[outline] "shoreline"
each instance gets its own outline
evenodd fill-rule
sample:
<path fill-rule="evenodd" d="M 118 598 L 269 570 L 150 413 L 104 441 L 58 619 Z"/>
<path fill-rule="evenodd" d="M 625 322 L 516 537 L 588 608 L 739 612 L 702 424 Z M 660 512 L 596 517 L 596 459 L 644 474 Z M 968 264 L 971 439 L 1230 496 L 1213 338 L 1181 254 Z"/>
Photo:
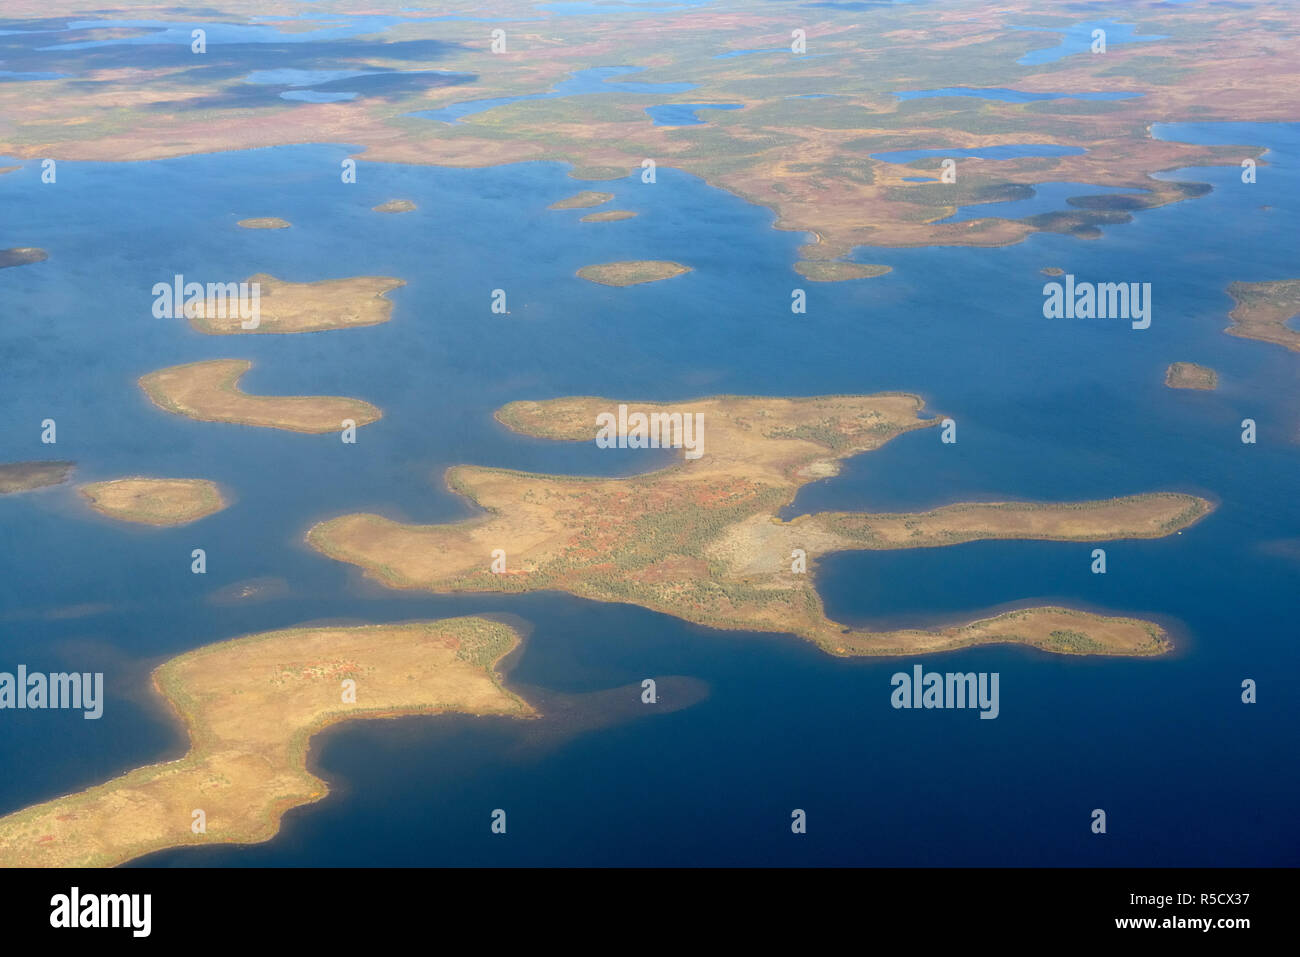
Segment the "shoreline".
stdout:
<path fill-rule="evenodd" d="M 57 813 L 68 804 L 91 802 L 119 791 L 143 788 L 156 781 L 201 768 L 202 759 L 217 756 L 221 740 L 201 718 L 202 708 L 195 702 L 177 671 L 212 654 L 223 655 L 266 642 L 283 641 L 330 632 L 419 632 L 425 634 L 481 624 L 493 625 L 510 635 L 509 644 L 482 666 L 464 665 L 465 670 L 481 667 L 508 708 L 465 708 L 440 702 L 352 709 L 324 713 L 294 729 L 283 740 L 283 766 L 293 774 L 301 772 L 310 779 L 311 794 L 291 793 L 273 795 L 252 816 L 238 818 L 239 826 L 213 834 L 160 836 L 114 852 L 95 852 L 71 865 L 65 862 L 54 866 L 114 867 L 159 851 L 190 846 L 259 844 L 273 839 L 280 831 L 286 811 L 321 802 L 332 792 L 328 782 L 312 772 L 308 762 L 313 739 L 326 729 L 354 720 L 379 720 L 443 714 L 540 718 L 540 713 L 522 696 L 506 687 L 497 666 L 522 646 L 525 637 L 509 625 L 476 616 L 462 616 L 444 619 L 418 619 L 358 626 L 293 627 L 252 633 L 198 647 L 169 658 L 149 672 L 149 686 L 160 717 L 166 712 L 172 727 L 181 731 L 184 750 L 180 756 L 139 766 L 100 783 L 38 802 L 0 817 L 0 838 L 46 817 L 65 818 Z M 52 866 L 9 861 L 4 849 L 0 849 L 0 866 Z M 121 833 L 116 823 L 110 831 L 116 836 Z"/>

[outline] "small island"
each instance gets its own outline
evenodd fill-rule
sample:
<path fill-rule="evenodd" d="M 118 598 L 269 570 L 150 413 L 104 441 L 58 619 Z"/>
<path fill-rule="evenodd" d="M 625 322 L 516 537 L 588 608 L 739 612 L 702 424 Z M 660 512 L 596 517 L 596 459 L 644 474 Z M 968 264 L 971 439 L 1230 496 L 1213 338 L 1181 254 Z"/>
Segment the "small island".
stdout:
<path fill-rule="evenodd" d="M 1231 335 L 1274 343 L 1295 351 L 1300 351 L 1300 332 L 1288 327 L 1288 321 L 1300 314 L 1300 279 L 1257 282 L 1232 282 L 1226 291 L 1237 303 L 1229 315 L 1234 324 L 1224 331 Z"/>
<path fill-rule="evenodd" d="M 614 194 L 605 192 L 591 191 L 582 191 L 572 196 L 554 203 L 547 207 L 550 210 L 565 210 L 594 207 L 610 201 L 614 198 Z"/>
<path fill-rule="evenodd" d="M 414 211 L 418 208 L 416 203 L 412 201 L 404 199 L 396 199 L 387 201 L 372 208 L 375 211 L 385 213 L 398 213 Z"/>
<path fill-rule="evenodd" d="M 1165 385 L 1171 388 L 1179 389 L 1212 390 L 1217 389 L 1218 379 L 1217 373 L 1214 369 L 1189 362 L 1174 362 L 1166 370 Z"/>
<path fill-rule="evenodd" d="M 10 267 L 38 263 L 48 259 L 48 254 L 45 250 L 34 247 L 15 247 L 7 249 L 0 250 L 0 268 Z"/>
<path fill-rule="evenodd" d="M 357 399 L 330 396 L 292 397 L 252 396 L 238 389 L 238 380 L 253 366 L 249 360 L 224 359 L 203 361 L 166 368 L 140 377 L 139 384 L 151 401 L 163 410 L 201 421 L 230 423 L 318 434 L 343 431 L 345 420 L 351 420 L 358 427 L 378 420 L 383 415 L 377 407 Z"/>
<path fill-rule="evenodd" d="M 839 261 L 798 261 L 794 268 L 802 276 L 812 281 L 821 282 L 834 282 L 877 277 L 893 271 L 891 266 L 876 264 L 863 264 Z"/>
<path fill-rule="evenodd" d="M 263 217 L 261 218 L 250 218 L 241 220 L 237 222 L 237 226 L 249 229 L 283 229 L 291 227 L 291 223 L 283 219 L 276 217 Z"/>
<path fill-rule="evenodd" d="M 174 526 L 188 524 L 224 509 L 227 505 L 219 486 L 212 481 L 199 479 L 165 479 L 142 477 L 133 477 L 83 485 L 78 489 L 95 511 L 114 519 L 156 526 Z"/>
<path fill-rule="evenodd" d="M 663 280 L 676 277 L 690 271 L 691 267 L 670 261 L 651 261 L 625 261 L 586 266 L 576 271 L 579 277 L 604 285 L 620 287 Z"/>
<path fill-rule="evenodd" d="M 607 210 L 586 215 L 580 218 L 580 222 L 586 223 L 607 222 L 619 221 L 635 217 L 638 213 L 627 210 Z"/>
<path fill-rule="evenodd" d="M 232 583 L 217 589 L 207 595 L 207 601 L 212 604 L 221 605 L 228 605 L 266 601 L 281 599 L 290 595 L 291 591 L 288 581 L 278 576 L 262 576 Z"/>
<path fill-rule="evenodd" d="M 405 285 L 405 280 L 380 276 L 368 276 L 300 283 L 286 281 L 267 274 L 256 274 L 247 279 L 250 289 L 255 282 L 259 289 L 257 322 L 254 328 L 243 328 L 245 319 L 228 300 L 196 303 L 186 311 L 192 327 L 205 334 L 214 335 L 306 333 L 375 325 L 390 321 L 393 304 L 386 296 L 388 292 Z"/>
<path fill-rule="evenodd" d="M 562 441 L 595 441 L 598 417 L 628 411 L 622 435 L 656 420 L 665 445 L 682 447 L 674 466 L 619 478 L 570 477 L 461 465 L 446 471 L 446 485 L 481 508 L 481 514 L 456 523 L 408 525 L 377 514 L 349 514 L 320 523 L 308 531 L 308 543 L 331 558 L 350 563 L 389 587 L 445 593 L 563 591 L 592 600 L 630 603 L 708 627 L 795 634 L 836 655 L 914 655 L 992 642 L 1018 642 L 1055 653 L 1153 656 L 1172 646 L 1166 633 L 1152 622 L 1050 606 L 989 615 L 956 627 L 878 631 L 851 628 L 827 618 L 812 578 L 817 557 L 842 550 L 945 547 L 979 540 L 1104 541 L 1166 537 L 1193 525 L 1213 509 L 1209 501 L 1183 493 L 1157 492 L 1097 501 L 1054 503 L 957 503 L 923 512 L 894 514 L 824 512 L 784 521 L 778 516 L 805 484 L 836 473 L 839 460 L 879 448 L 898 435 L 939 425 L 941 418 L 920 418 L 922 400 L 913 394 L 797 398 L 716 397 L 670 404 L 585 397 L 513 402 L 498 411 L 497 420 L 521 434 Z M 492 568 L 496 549 L 505 551 L 504 567 Z"/>
<path fill-rule="evenodd" d="M 0 817 L 0 867 L 112 867 L 164 848 L 222 843 L 256 844 L 274 838 L 286 810 L 325 799 L 329 786 L 305 767 L 311 739 L 322 730 L 341 721 L 453 712 L 475 715 L 536 716 L 533 707 L 504 688 L 496 666 L 520 641 L 509 626 L 481 618 L 465 618 L 353 627 L 303 627 L 255 634 L 203 647 L 167 661 L 153 673 L 153 684 L 188 731 L 189 748 L 185 756 L 136 769 L 105 783 Z M 195 811 L 202 811 L 206 832 L 194 833 Z"/>
<path fill-rule="evenodd" d="M 9 494 L 34 490 L 63 483 L 67 480 L 75 466 L 73 461 L 28 461 L 15 463 L 0 464 L 0 494 Z"/>
<path fill-rule="evenodd" d="M 1052 277 L 1058 277 L 1064 274 L 1065 270 L 1060 267 L 1044 267 L 1039 271 L 1044 275 Z"/>

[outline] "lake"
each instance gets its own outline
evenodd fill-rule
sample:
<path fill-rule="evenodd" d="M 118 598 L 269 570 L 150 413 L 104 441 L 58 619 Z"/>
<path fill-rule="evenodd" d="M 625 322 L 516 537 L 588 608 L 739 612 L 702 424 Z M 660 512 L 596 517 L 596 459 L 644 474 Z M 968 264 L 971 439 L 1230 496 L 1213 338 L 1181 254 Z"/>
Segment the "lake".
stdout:
<path fill-rule="evenodd" d="M 1293 865 L 1300 862 L 1295 818 L 1300 527 L 1295 356 L 1278 347 L 1227 336 L 1228 282 L 1300 276 L 1296 245 L 1276 242 L 1300 211 L 1300 125 L 1179 123 L 1158 136 L 1270 147 L 1253 186 L 1232 166 L 1162 174 L 1213 184 L 1208 196 L 1143 212 L 1091 243 L 1048 233 L 1002 248 L 859 249 L 853 258 L 894 267 L 886 277 L 840 284 L 809 283 L 792 270 L 805 234 L 772 230 L 773 214 L 673 170 L 598 184 L 637 218 L 597 225 L 545 207 L 586 187 L 553 162 L 464 170 L 359 162 L 357 184 L 339 183 L 344 144 L 283 147 L 137 163 L 59 163 L 57 185 L 42 186 L 38 161 L 0 178 L 0 246 L 42 246 L 47 262 L 0 270 L 5 459 L 73 458 L 74 484 L 137 474 L 212 478 L 235 494 L 231 508 L 183 529 L 148 529 L 104 520 L 80 505 L 71 485 L 0 499 L 0 662 L 42 670 L 104 670 L 109 700 L 97 723 L 63 712 L 8 713 L 0 812 L 8 812 L 181 752 L 182 738 L 147 692 L 149 669 L 182 651 L 241 634 L 316 621 L 382 622 L 465 614 L 513 614 L 532 630 L 509 664 L 508 682 L 538 704 L 671 675 L 703 681 L 708 695 L 688 708 L 629 720 L 556 708 L 537 723 L 456 716 L 345 724 L 317 738 L 311 760 L 335 791 L 325 802 L 287 813 L 281 835 L 263 846 L 165 850 L 138 863 L 163 866 L 480 864 Z M 997 646 L 902 660 L 838 660 L 791 636 L 712 631 L 642 609 L 551 594 L 443 596 L 387 591 L 305 547 L 302 535 L 316 520 L 362 510 L 420 523 L 458 520 L 471 509 L 441 485 L 441 471 L 456 462 L 575 474 L 626 474 L 664 464 L 666 456 L 514 436 L 491 419 L 506 401 L 577 394 L 660 401 L 714 394 L 807 395 L 911 390 L 958 423 L 958 444 L 943 446 L 932 429 L 906 435 L 803 490 L 786 516 L 824 509 L 905 510 L 970 500 L 1075 500 L 1167 489 L 1199 493 L 1219 504 L 1207 520 L 1167 540 L 1107 543 L 1109 574 L 1089 574 L 1091 544 L 1016 542 L 829 556 L 816 571 L 829 615 L 848 624 L 938 624 L 1018 603 L 1056 602 L 1154 618 L 1172 630 L 1177 650 L 1159 659 L 1090 659 Z M 262 271 L 294 282 L 374 273 L 406 279 L 387 325 L 313 335 L 209 337 L 151 315 L 151 286 L 179 272 L 196 281 L 234 281 Z M 192 421 L 154 409 L 134 380 L 163 366 L 221 356 L 252 358 L 248 392 L 357 396 L 385 410 L 349 447 L 336 438 Z M 1152 282 L 1153 324 L 1042 318 L 1046 266 L 1094 280 Z M 912 667 L 1000 672 L 1001 715 L 891 709 L 889 676 Z M 670 259 L 695 268 L 669 281 L 616 290 L 577 279 L 579 266 L 622 259 Z M 1220 390 L 1199 394 L 1165 388 L 1164 367 L 1182 359 L 1218 369 Z M 288 592 L 260 602 L 213 602 L 215 591 L 266 575 L 285 579 Z M 291 230 L 241 230 L 236 219 L 283 216 Z M 414 200 L 417 212 L 383 216 L 370 207 L 394 197 Z M 808 315 L 790 315 L 791 288 L 808 289 Z M 1241 679 L 1260 681 L 1259 705 L 1240 703 Z M 43 418 L 57 419 L 58 445 L 39 445 Z M 510 317 L 490 313 L 494 288 L 508 291 Z M 207 549 L 208 574 L 189 573 L 192 547 Z M 490 834 L 489 813 L 508 810 L 508 836 Z M 1258 420 L 1259 444 L 1239 442 L 1242 418 Z M 808 834 L 790 834 L 791 808 L 808 811 Z M 1108 835 L 1088 831 L 1095 807 L 1109 813 Z"/>

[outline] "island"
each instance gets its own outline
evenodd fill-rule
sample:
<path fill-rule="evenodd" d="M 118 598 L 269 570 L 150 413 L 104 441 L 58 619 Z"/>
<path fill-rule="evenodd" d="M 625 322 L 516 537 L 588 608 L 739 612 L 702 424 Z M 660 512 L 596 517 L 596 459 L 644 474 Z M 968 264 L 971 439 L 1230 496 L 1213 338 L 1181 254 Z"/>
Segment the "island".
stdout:
<path fill-rule="evenodd" d="M 238 221 L 237 226 L 249 229 L 283 229 L 291 227 L 291 223 L 283 219 L 276 217 L 263 217 L 259 218 L 249 218 Z"/>
<path fill-rule="evenodd" d="M 9 494 L 28 491 L 63 483 L 67 480 L 75 466 L 73 461 L 27 461 L 23 462 L 0 464 L 0 494 Z"/>
<path fill-rule="evenodd" d="M 405 285 L 405 280 L 380 276 L 367 276 L 299 283 L 282 280 L 267 274 L 256 274 L 246 280 L 247 286 L 258 285 L 258 314 L 254 328 L 245 328 L 244 323 L 249 321 L 226 299 L 197 302 L 185 309 L 191 326 L 201 332 L 212 335 L 305 333 L 376 325 L 390 320 L 393 303 L 385 296 L 388 292 Z"/>
<path fill-rule="evenodd" d="M 41 262 L 48 259 L 48 254 L 45 250 L 34 247 L 16 247 L 0 250 L 0 268 L 19 266 Z"/>
<path fill-rule="evenodd" d="M 800 261 L 795 264 L 795 270 L 807 279 L 818 282 L 833 282 L 877 277 L 892 272 L 892 267 L 885 265 L 856 263 L 837 261 Z"/>
<path fill-rule="evenodd" d="M 515 402 L 498 409 L 497 419 L 513 431 L 547 439 L 590 442 L 596 438 L 598 416 L 616 417 L 620 441 L 643 437 L 642 423 L 653 422 L 683 449 L 677 463 L 657 471 L 620 478 L 567 477 L 461 465 L 447 470 L 446 485 L 482 508 L 481 515 L 451 524 L 411 525 L 373 514 L 349 514 L 319 523 L 308 531 L 307 542 L 325 555 L 357 566 L 386 586 L 439 592 L 559 590 L 592 600 L 631 603 L 709 627 L 795 634 L 837 655 L 911 655 L 992 642 L 1016 642 L 1063 653 L 1150 655 L 1169 649 L 1169 636 L 1155 623 L 1056 607 L 1024 608 L 941 630 L 856 630 L 829 620 L 811 579 L 815 558 L 839 550 L 938 547 L 979 540 L 1014 539 L 1090 542 L 1163 537 L 1191 526 L 1213 508 L 1205 499 L 1163 491 L 1099 501 L 1053 504 L 1025 502 L 957 504 L 914 514 L 819 513 L 782 522 L 778 515 L 804 484 L 836 473 L 839 460 L 878 448 L 899 435 L 941 424 L 918 416 L 923 403 L 915 394 L 803 398 L 716 397 L 671 404 L 622 402 L 591 397 Z"/>
<path fill-rule="evenodd" d="M 604 285 L 620 287 L 663 280 L 675 277 L 690 271 L 690 267 L 675 262 L 646 260 L 647 261 L 624 261 L 593 265 L 582 267 L 576 272 L 579 277 Z"/>
<path fill-rule="evenodd" d="M 361 426 L 378 420 L 383 415 L 377 407 L 357 399 L 330 396 L 290 397 L 249 395 L 238 388 L 238 381 L 252 366 L 251 360 L 219 359 L 202 361 L 162 369 L 141 377 L 139 384 L 150 400 L 160 409 L 201 421 L 230 423 L 310 433 L 338 432 L 347 427 L 345 421 Z"/>
<path fill-rule="evenodd" d="M 291 589 L 287 580 L 277 576 L 262 576 L 235 582 L 217 589 L 207 595 L 206 601 L 218 605 L 227 605 L 283 599 L 291 594 Z"/>
<path fill-rule="evenodd" d="M 613 193 L 594 191 L 582 191 L 572 196 L 554 203 L 547 207 L 550 210 L 564 210 L 593 207 L 607 202 L 615 198 Z"/>
<path fill-rule="evenodd" d="M 1294 351 L 1300 351 L 1300 332 L 1288 327 L 1288 321 L 1300 314 L 1300 279 L 1254 282 L 1233 282 L 1226 290 L 1237 304 L 1229 315 L 1234 324 L 1225 330 L 1230 335 L 1278 344 Z"/>
<path fill-rule="evenodd" d="M 586 223 L 607 222 L 619 221 L 635 217 L 638 213 L 627 210 L 608 210 L 589 214 L 580 218 L 580 222 Z"/>
<path fill-rule="evenodd" d="M 396 199 L 387 201 L 372 208 L 375 211 L 385 213 L 397 213 L 415 211 L 418 207 L 413 201 L 404 199 Z"/>
<path fill-rule="evenodd" d="M 203 647 L 167 661 L 153 672 L 153 685 L 188 732 L 189 750 L 181 757 L 137 769 L 97 786 L 0 817 L 0 867 L 68 867 L 113 866 L 163 848 L 220 843 L 250 844 L 267 841 L 276 834 L 285 811 L 324 799 L 329 786 L 306 768 L 311 739 L 322 729 L 345 720 L 454 712 L 475 715 L 534 716 L 534 708 L 504 687 L 495 667 L 518 643 L 519 635 L 506 625 L 474 616 L 443 620 L 347 627 L 301 627 L 255 634 Z"/>
<path fill-rule="evenodd" d="M 1167 368 L 1165 378 L 1165 385 L 1171 388 L 1179 389 L 1212 390 L 1217 389 L 1218 379 L 1217 373 L 1214 369 L 1189 362 L 1174 362 Z"/>
<path fill-rule="evenodd" d="M 1044 267 L 1039 271 L 1044 275 L 1052 277 L 1057 277 L 1063 275 L 1065 271 L 1060 267 Z"/>
<path fill-rule="evenodd" d="M 226 508 L 228 504 L 216 482 L 200 479 L 167 479 L 144 477 L 132 477 L 82 485 L 78 490 L 95 511 L 114 519 L 156 526 L 172 526 L 188 524 Z"/>

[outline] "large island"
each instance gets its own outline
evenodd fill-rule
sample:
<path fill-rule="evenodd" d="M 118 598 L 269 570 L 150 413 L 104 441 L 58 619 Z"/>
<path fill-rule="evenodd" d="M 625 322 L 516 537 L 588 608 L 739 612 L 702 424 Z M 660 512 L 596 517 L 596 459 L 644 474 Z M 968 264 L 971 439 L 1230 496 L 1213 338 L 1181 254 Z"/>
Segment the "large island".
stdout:
<path fill-rule="evenodd" d="M 1171 644 L 1157 624 L 1057 607 L 1026 608 L 935 631 L 909 629 L 878 632 L 848 628 L 827 618 L 811 577 L 814 558 L 837 550 L 935 547 L 991 538 L 1092 542 L 1162 537 L 1188 527 L 1212 510 L 1210 503 L 1192 495 L 1165 492 L 1078 503 L 957 504 L 917 514 L 820 513 L 782 522 L 777 515 L 803 484 L 836 473 L 838 460 L 873 449 L 906 432 L 939 424 L 917 416 L 923 402 L 913 394 L 885 394 L 800 399 L 720 397 L 673 404 L 625 403 L 593 397 L 509 403 L 496 416 L 512 430 L 553 440 L 594 441 L 597 417 L 627 405 L 629 430 L 635 426 L 632 414 L 675 416 L 678 425 L 702 415 L 701 455 L 657 471 L 625 478 L 566 477 L 469 466 L 450 468 L 446 483 L 484 509 L 484 514 L 455 524 L 406 525 L 375 514 L 345 515 L 316 525 L 307 533 L 310 544 L 331 557 L 357 565 L 388 586 L 441 592 L 562 590 L 585 598 L 632 603 L 711 627 L 793 633 L 839 655 L 904 655 L 996 642 L 1017 642 L 1056 652 L 1135 655 L 1159 654 Z"/>

